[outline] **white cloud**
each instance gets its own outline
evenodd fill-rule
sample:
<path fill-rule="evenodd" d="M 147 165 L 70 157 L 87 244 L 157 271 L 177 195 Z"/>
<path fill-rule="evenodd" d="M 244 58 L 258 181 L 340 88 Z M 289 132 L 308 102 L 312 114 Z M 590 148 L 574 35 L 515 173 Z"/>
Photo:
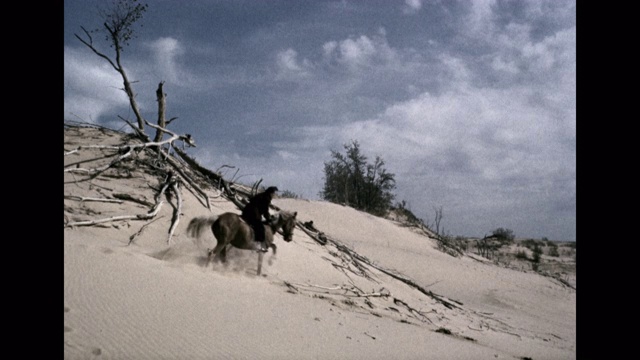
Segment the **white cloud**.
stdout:
<path fill-rule="evenodd" d="M 475 0 L 470 2 L 471 6 L 471 10 L 469 14 L 466 22 L 468 26 L 467 30 L 469 34 L 473 34 L 474 36 L 484 36 L 492 34 L 494 30 L 494 17 L 493 8 L 496 4 L 496 0 Z"/>
<path fill-rule="evenodd" d="M 286 50 L 281 51 L 276 55 L 277 75 L 279 79 L 283 79 L 292 80 L 297 78 L 301 78 L 309 76 L 312 65 L 309 60 L 305 59 L 301 61 L 298 60 L 298 53 L 293 49 L 290 48 Z"/>
<path fill-rule="evenodd" d="M 403 13 L 408 14 L 413 14 L 417 12 L 421 9 L 422 5 L 422 0 L 405 0 L 405 5 L 403 8 Z"/>
<path fill-rule="evenodd" d="M 532 63 L 535 70 L 540 71 L 545 71 L 551 68 L 559 61 L 564 63 L 564 65 L 575 66 L 575 27 L 562 31 L 547 37 L 538 43 L 528 43 L 522 49 L 522 54 L 524 58 Z"/>
<path fill-rule="evenodd" d="M 78 116 L 82 121 L 97 122 L 99 118 L 109 111 L 118 108 L 122 109 L 128 107 L 128 100 L 126 94 L 121 89 L 123 88 L 122 79 L 115 69 L 104 60 L 98 57 L 88 49 L 76 49 L 64 46 L 64 119 L 72 119 Z"/>
<path fill-rule="evenodd" d="M 326 42 L 323 46 L 323 52 L 326 60 L 334 60 L 353 69 L 364 66 L 368 66 L 376 64 L 387 64 L 395 62 L 398 56 L 397 52 L 389 46 L 385 36 L 386 32 L 384 28 L 380 28 L 377 35 L 370 37 L 363 35 L 356 38 L 349 38 L 339 41 L 332 41 Z"/>
<path fill-rule="evenodd" d="M 308 127 L 303 130 L 306 136 L 301 142 L 326 149 L 342 150 L 342 145 L 354 139 L 359 141 L 368 156 L 380 155 L 399 179 L 411 179 L 419 184 L 431 183 L 434 188 L 440 187 L 443 191 L 450 188 L 469 188 L 469 181 L 473 182 L 474 190 L 480 195 L 498 184 L 506 184 L 514 181 L 526 183 L 534 190 L 553 191 L 540 180 L 559 177 L 568 171 L 570 177 L 575 175 L 575 164 L 571 165 L 571 158 L 575 159 L 575 154 L 556 139 L 567 135 L 564 129 L 567 123 L 576 122 L 571 117 L 571 111 L 566 111 L 567 118 L 559 122 L 554 110 L 543 107 L 531 101 L 533 90 L 524 87 L 505 90 L 483 89 L 470 89 L 460 92 L 450 92 L 437 96 L 425 93 L 411 100 L 395 104 L 373 119 L 324 127 Z M 426 192 L 425 197 L 434 195 Z"/>
<path fill-rule="evenodd" d="M 446 74 L 452 83 L 452 85 L 466 87 L 467 82 L 471 80 L 472 74 L 464 60 L 453 56 L 448 54 L 443 54 L 438 57 L 440 61 L 444 68 Z"/>
<path fill-rule="evenodd" d="M 170 37 L 162 37 L 147 44 L 147 46 L 152 50 L 156 68 L 157 66 L 156 72 L 162 75 L 163 78 L 172 83 L 177 84 L 184 84 L 186 75 L 179 65 L 177 58 L 186 52 L 178 40 Z"/>
<path fill-rule="evenodd" d="M 339 47 L 340 51 L 340 55 L 342 60 L 348 63 L 364 63 L 369 58 L 375 54 L 376 50 L 371 40 L 367 37 L 363 35 L 359 38 L 355 40 L 351 39 L 347 39 L 341 42 Z"/>
<path fill-rule="evenodd" d="M 323 53 L 325 57 L 325 58 L 329 58 L 333 56 L 334 52 L 336 49 L 338 45 L 339 44 L 335 41 L 329 41 L 323 45 Z"/>

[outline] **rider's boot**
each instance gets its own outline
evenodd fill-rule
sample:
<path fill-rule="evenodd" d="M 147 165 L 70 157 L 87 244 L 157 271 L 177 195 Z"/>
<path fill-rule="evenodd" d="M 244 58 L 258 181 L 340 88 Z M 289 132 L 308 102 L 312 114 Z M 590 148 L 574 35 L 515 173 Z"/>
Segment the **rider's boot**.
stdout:
<path fill-rule="evenodd" d="M 266 252 L 268 252 L 268 248 L 265 241 L 256 241 L 257 245 L 257 251 Z"/>

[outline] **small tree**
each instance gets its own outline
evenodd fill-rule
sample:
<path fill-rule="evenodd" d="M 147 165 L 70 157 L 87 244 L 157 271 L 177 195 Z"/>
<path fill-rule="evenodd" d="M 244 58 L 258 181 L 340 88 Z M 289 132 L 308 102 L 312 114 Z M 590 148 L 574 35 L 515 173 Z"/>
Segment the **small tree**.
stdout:
<path fill-rule="evenodd" d="M 336 151 L 331 151 L 332 160 L 324 163 L 325 181 L 323 189 L 319 195 L 325 200 L 337 203 L 342 203 L 376 215 L 384 215 L 391 206 L 394 196 L 391 192 L 395 187 L 395 175 L 389 172 L 384 168 L 385 162 L 377 155 L 373 164 L 367 163 L 367 157 L 361 153 L 360 146 L 356 140 L 344 145 L 347 154 L 342 154 Z"/>
<path fill-rule="evenodd" d="M 514 236 L 512 229 L 498 228 L 494 230 L 493 230 L 492 234 L 497 238 L 502 241 L 507 242 L 512 242 L 515 238 L 515 234 Z"/>
<path fill-rule="evenodd" d="M 539 244 L 535 243 L 533 250 L 533 256 L 531 260 L 532 262 L 532 267 L 534 271 L 538 271 L 539 265 L 541 259 L 542 249 Z"/>
<path fill-rule="evenodd" d="M 486 257 L 490 259 L 501 247 L 507 244 L 512 242 L 515 238 L 512 230 L 501 228 L 493 230 L 492 234 L 485 237 L 477 241 L 477 250 L 479 255 Z"/>
<path fill-rule="evenodd" d="M 279 197 L 283 198 L 287 198 L 296 199 L 300 198 L 299 195 L 293 192 L 288 190 L 283 190 L 285 191 L 282 191 Z"/>
<path fill-rule="evenodd" d="M 126 72 L 121 62 L 121 55 L 125 46 L 129 45 L 129 41 L 135 37 L 134 26 L 142 17 L 148 6 L 147 4 L 141 4 L 136 0 L 112 0 L 110 8 L 99 10 L 99 13 L 103 19 L 103 27 L 88 31 L 82 26 L 85 37 L 74 34 L 82 43 L 88 47 L 95 53 L 106 60 L 122 77 L 124 86 L 124 90 L 129 99 L 130 105 L 136 117 L 138 124 L 138 129 L 142 132 L 144 129 L 144 119 L 141 114 L 130 82 Z M 104 33 L 106 41 L 115 52 L 115 58 L 111 58 L 97 49 L 93 42 L 92 33 Z"/>

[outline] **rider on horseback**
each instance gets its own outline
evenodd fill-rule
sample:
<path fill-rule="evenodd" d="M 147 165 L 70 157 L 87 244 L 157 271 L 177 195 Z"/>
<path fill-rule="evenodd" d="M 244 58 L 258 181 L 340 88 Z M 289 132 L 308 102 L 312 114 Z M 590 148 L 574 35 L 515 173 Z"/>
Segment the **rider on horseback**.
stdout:
<path fill-rule="evenodd" d="M 266 252 L 269 250 L 265 245 L 265 232 L 264 225 L 262 221 L 262 217 L 263 215 L 268 222 L 270 220 L 271 216 L 269 212 L 269 207 L 274 194 L 279 189 L 273 186 L 268 188 L 263 192 L 256 195 L 250 198 L 248 204 L 243 208 L 241 217 L 254 228 L 255 239 L 260 245 L 260 251 Z"/>

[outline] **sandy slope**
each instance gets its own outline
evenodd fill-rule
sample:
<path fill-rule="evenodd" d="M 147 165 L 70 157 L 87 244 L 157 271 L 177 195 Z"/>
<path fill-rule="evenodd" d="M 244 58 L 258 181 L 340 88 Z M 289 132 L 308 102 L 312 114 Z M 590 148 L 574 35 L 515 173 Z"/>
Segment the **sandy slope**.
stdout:
<path fill-rule="evenodd" d="M 313 220 L 317 228 L 384 268 L 395 270 L 437 294 L 462 304 L 449 308 L 437 300 L 371 267 L 358 268 L 331 243 L 322 247 L 298 228 L 289 244 L 277 236 L 278 255 L 266 255 L 262 276 L 256 276 L 257 254 L 233 249 L 227 266 L 216 264 L 203 268 L 206 248 L 216 244 L 211 233 L 196 241 L 186 236 L 186 227 L 191 217 L 215 215 L 228 211 L 239 212 L 235 206 L 210 189 L 213 208 L 209 212 L 186 188 L 183 192 L 183 215 L 170 245 L 166 239 L 175 199 L 167 200 L 152 223 L 131 220 L 105 223 L 101 226 L 64 228 L 64 353 L 66 359 L 246 359 L 510 359 L 528 357 L 535 359 L 575 359 L 575 291 L 546 277 L 497 267 L 467 257 L 455 258 L 436 250 L 432 241 L 394 223 L 343 206 L 315 201 L 276 199 L 273 204 L 298 213 L 299 221 Z M 159 179 L 144 172 L 144 166 L 132 159 L 130 169 L 115 168 L 92 180 L 76 182 L 82 174 L 65 172 L 65 219 L 71 221 L 104 218 L 115 215 L 146 213 L 150 208 L 134 202 L 111 203 L 73 200 L 71 196 L 113 198 L 115 194 L 127 193 L 153 201 Z M 122 144 L 121 135 L 91 129 L 65 130 L 65 151 L 84 144 Z M 88 168 L 96 166 L 95 162 L 82 162 L 99 157 L 97 149 L 65 156 L 65 164 Z M 356 296 L 352 288 L 372 296 Z M 130 236 L 142 231 L 129 246 Z"/>

